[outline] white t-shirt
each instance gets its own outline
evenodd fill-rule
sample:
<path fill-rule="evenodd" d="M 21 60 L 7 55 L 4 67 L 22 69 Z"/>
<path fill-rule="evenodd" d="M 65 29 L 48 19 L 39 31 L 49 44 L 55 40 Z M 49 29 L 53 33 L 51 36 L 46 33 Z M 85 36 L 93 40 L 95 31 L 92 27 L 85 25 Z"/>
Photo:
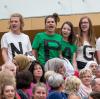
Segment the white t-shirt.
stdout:
<path fill-rule="evenodd" d="M 95 48 L 92 47 L 89 43 L 90 42 L 84 41 L 83 46 L 78 47 L 77 50 L 77 56 L 76 60 L 79 61 L 87 63 L 89 61 L 95 60 L 94 56 L 95 52 Z"/>
<path fill-rule="evenodd" d="M 32 51 L 32 49 L 30 41 L 29 36 L 23 33 L 22 33 L 18 35 L 11 32 L 7 32 L 9 33 L 6 33 L 2 36 L 1 41 L 1 48 L 7 48 L 8 50 L 8 60 L 12 60 L 15 55 L 15 53 L 21 54 L 25 54 L 27 52 Z"/>
<path fill-rule="evenodd" d="M 100 41 L 100 37 L 99 37 L 96 42 L 96 51 L 98 51 L 99 50 L 100 52 Z"/>

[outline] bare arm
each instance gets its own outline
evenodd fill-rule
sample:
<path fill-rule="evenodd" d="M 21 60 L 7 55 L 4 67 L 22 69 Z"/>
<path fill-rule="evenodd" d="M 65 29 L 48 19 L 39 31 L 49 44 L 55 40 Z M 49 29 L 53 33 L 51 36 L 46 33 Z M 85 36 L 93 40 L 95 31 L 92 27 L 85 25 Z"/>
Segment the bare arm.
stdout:
<path fill-rule="evenodd" d="M 6 48 L 2 48 L 2 56 L 4 63 L 8 61 L 8 49 Z"/>
<path fill-rule="evenodd" d="M 32 54 L 35 55 L 33 56 L 37 58 L 37 52 L 34 48 L 32 51 Z"/>
<path fill-rule="evenodd" d="M 73 65 L 75 70 L 78 70 L 77 65 L 76 58 L 76 54 L 75 52 L 73 56 L 72 63 Z"/>
<path fill-rule="evenodd" d="M 97 59 L 98 64 L 100 64 L 100 51 L 99 49 L 96 53 Z"/>

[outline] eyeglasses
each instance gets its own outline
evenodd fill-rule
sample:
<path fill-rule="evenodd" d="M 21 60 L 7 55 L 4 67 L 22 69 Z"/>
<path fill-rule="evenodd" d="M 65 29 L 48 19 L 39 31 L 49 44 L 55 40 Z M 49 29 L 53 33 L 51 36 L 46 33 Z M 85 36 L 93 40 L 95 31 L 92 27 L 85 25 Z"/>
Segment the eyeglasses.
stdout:
<path fill-rule="evenodd" d="M 81 22 L 81 24 L 88 24 L 90 22 Z"/>

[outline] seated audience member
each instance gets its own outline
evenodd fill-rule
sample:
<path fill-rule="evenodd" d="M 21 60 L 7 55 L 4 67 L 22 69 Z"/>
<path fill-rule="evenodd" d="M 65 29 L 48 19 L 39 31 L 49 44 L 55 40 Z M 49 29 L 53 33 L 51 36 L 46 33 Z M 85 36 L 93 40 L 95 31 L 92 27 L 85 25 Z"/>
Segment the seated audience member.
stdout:
<path fill-rule="evenodd" d="M 96 77 L 96 78 L 100 78 L 100 64 L 96 69 L 96 75 L 95 73 Z"/>
<path fill-rule="evenodd" d="M 30 73 L 31 72 L 33 76 L 33 83 L 36 84 L 37 82 L 41 82 L 45 83 L 44 74 L 44 70 L 40 63 L 37 61 L 33 61 L 30 66 L 29 69 Z"/>
<path fill-rule="evenodd" d="M 45 71 L 51 70 L 57 72 L 59 71 L 55 71 L 57 66 L 57 68 L 60 66 L 62 67 L 63 65 L 64 73 L 65 71 L 64 76 L 67 76 L 73 75 L 78 76 L 78 71 L 75 71 L 73 67 L 70 62 L 66 59 L 55 58 L 48 60 L 45 65 Z M 65 68 L 65 69 L 64 70 L 64 68 Z M 65 77 L 65 78 L 66 78 L 67 77 Z M 61 66 L 61 65 L 62 65 L 62 66 Z"/>
<path fill-rule="evenodd" d="M 46 99 L 48 93 L 46 85 L 43 83 L 37 83 L 33 89 L 32 93 L 33 91 L 33 98 L 36 99 Z"/>
<path fill-rule="evenodd" d="M 63 93 L 64 89 L 64 80 L 62 75 L 57 73 L 56 73 L 53 75 L 49 76 L 48 81 L 48 83 L 51 89 L 49 92 L 47 99 L 51 99 L 55 96 L 56 93 L 56 95 L 61 97 L 62 95 L 62 99 L 66 99 L 66 96 L 64 92 Z M 52 95 L 53 95 L 53 96 L 52 97 Z M 51 97 L 52 98 L 50 98 L 50 97 Z M 58 98 L 57 97 L 57 99 L 58 99 Z"/>
<path fill-rule="evenodd" d="M 98 65 L 97 62 L 93 61 L 89 61 L 86 65 L 85 68 L 87 68 L 91 69 L 93 75 L 93 79 L 94 77 L 95 79 L 96 69 Z"/>
<path fill-rule="evenodd" d="M 49 92 L 51 90 L 50 86 L 48 84 L 48 79 L 50 76 L 55 74 L 57 72 L 52 71 L 48 71 L 44 73 L 46 74 L 44 76 L 46 81 L 46 85 Z"/>
<path fill-rule="evenodd" d="M 16 66 L 17 67 L 17 71 L 28 70 L 29 67 L 31 63 L 29 58 L 25 55 L 21 54 L 18 54 L 14 57 L 13 62 Z"/>
<path fill-rule="evenodd" d="M 11 71 L 16 77 L 16 68 L 15 64 L 9 61 L 10 62 L 6 62 L 6 63 L 2 65 L 2 71 L 7 71 L 5 70 Z"/>
<path fill-rule="evenodd" d="M 27 91 L 27 90 L 30 86 L 32 81 L 32 74 L 28 71 L 24 71 L 26 70 L 19 72 L 16 74 L 16 76 L 17 90 L 18 94 L 20 95 L 21 99 L 31 99 L 31 97 Z"/>
<path fill-rule="evenodd" d="M 12 82 L 8 80 L 4 82 L 1 87 L 1 94 L 2 98 L 0 99 L 15 99 L 16 87 L 16 83 L 12 81 Z"/>
<path fill-rule="evenodd" d="M 81 97 L 83 99 L 88 97 L 88 95 L 92 92 L 91 83 L 92 77 L 92 73 L 90 69 L 85 68 L 81 70 L 80 69 L 79 77 L 82 83 L 81 83 L 78 93 Z"/>
<path fill-rule="evenodd" d="M 100 92 L 91 92 L 88 98 L 89 99 L 100 99 Z"/>
<path fill-rule="evenodd" d="M 33 77 L 33 80 L 29 89 L 27 90 L 30 96 L 32 96 L 32 90 L 35 85 L 39 82 L 45 83 L 44 72 L 43 68 L 39 62 L 37 61 L 33 61 L 30 66 L 29 69 L 29 70 L 31 73 Z"/>
<path fill-rule="evenodd" d="M 44 76 L 46 80 L 47 82 L 49 77 L 50 76 L 55 74 L 55 72 L 53 71 L 47 71 L 47 73 L 46 71 Z"/>
<path fill-rule="evenodd" d="M 81 80 L 75 76 L 69 76 L 65 81 L 65 93 L 68 94 L 68 99 L 80 99 L 82 98 L 78 95 L 78 91 L 81 83 Z"/>
<path fill-rule="evenodd" d="M 48 83 L 51 88 L 51 90 L 50 90 L 48 95 L 47 98 L 48 99 L 67 99 L 67 98 L 64 92 L 63 93 L 64 89 L 64 80 L 62 75 L 60 74 L 55 73 L 54 75 L 49 76 L 48 81 Z"/>
<path fill-rule="evenodd" d="M 15 77 L 11 71 L 6 70 L 4 71 L 0 71 L 0 99 L 22 99 L 20 97 L 16 92 L 16 82 Z"/>
<path fill-rule="evenodd" d="M 68 75 L 65 68 L 64 63 L 58 61 L 55 65 L 54 67 L 54 71 L 57 73 L 61 74 L 65 80 Z"/>
<path fill-rule="evenodd" d="M 96 78 L 92 80 L 91 83 L 92 90 L 96 92 L 100 92 L 100 78 Z"/>

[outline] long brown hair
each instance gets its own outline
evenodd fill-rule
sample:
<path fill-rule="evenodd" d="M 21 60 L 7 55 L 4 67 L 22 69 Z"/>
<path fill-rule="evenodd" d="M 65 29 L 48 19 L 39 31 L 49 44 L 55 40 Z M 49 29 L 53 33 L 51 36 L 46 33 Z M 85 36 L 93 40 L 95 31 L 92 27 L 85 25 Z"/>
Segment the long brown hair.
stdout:
<path fill-rule="evenodd" d="M 95 46 L 96 40 L 95 39 L 95 35 L 93 31 L 93 28 L 92 23 L 90 18 L 86 16 L 85 16 L 81 18 L 79 22 L 79 27 L 80 31 L 79 38 L 79 42 L 80 44 L 78 45 L 82 45 L 83 43 L 82 31 L 81 27 L 82 21 L 83 19 L 87 19 L 89 23 L 88 37 L 88 39 L 89 43 L 93 46 Z"/>
<path fill-rule="evenodd" d="M 75 43 L 74 42 L 74 40 L 75 34 L 74 36 L 73 24 L 69 21 L 67 21 L 63 23 L 61 29 L 61 36 L 62 34 L 62 29 L 65 24 L 66 24 L 71 28 L 71 32 L 68 38 L 68 42 L 71 44 Z"/>

